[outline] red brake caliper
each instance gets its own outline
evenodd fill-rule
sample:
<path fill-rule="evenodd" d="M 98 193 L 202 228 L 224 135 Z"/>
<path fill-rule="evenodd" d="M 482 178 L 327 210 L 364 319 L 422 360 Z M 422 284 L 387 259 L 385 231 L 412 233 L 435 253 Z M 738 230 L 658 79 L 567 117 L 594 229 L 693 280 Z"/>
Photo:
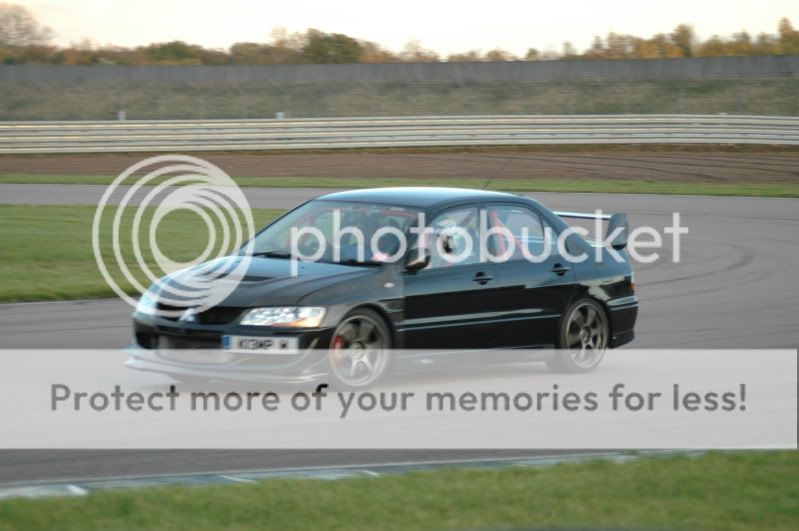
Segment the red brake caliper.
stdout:
<path fill-rule="evenodd" d="M 340 365 L 343 361 L 343 357 L 339 353 L 345 343 L 344 339 L 340 336 L 335 336 L 333 341 L 332 346 L 334 353 L 334 361 L 336 365 Z"/>

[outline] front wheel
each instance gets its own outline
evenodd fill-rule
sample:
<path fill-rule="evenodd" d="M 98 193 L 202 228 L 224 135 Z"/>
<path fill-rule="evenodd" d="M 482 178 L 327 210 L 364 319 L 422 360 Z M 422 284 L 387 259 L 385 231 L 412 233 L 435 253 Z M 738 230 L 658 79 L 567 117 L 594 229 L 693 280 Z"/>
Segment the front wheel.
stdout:
<path fill-rule="evenodd" d="M 585 373 L 594 370 L 603 358 L 608 345 L 609 325 L 607 316 L 602 306 L 597 302 L 591 299 L 583 299 L 578 301 L 569 308 L 564 315 L 559 326 L 557 346 L 558 350 L 553 357 L 547 364 L 552 371 L 571 373 Z"/>
<path fill-rule="evenodd" d="M 350 390 L 361 390 L 373 385 L 385 376 L 390 364 L 391 336 L 387 325 L 380 315 L 368 308 L 355 311 L 343 319 L 334 332 L 328 355 L 330 373 L 336 386 Z"/>

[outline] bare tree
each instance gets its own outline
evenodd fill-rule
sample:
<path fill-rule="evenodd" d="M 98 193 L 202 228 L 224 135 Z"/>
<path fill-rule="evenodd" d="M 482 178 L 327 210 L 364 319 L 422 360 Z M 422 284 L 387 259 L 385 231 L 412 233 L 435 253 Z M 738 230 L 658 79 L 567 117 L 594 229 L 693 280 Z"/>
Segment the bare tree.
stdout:
<path fill-rule="evenodd" d="M 529 48 L 526 53 L 525 56 L 525 60 L 528 61 L 532 61 L 539 60 L 543 57 L 541 53 L 538 49 L 534 48 Z"/>
<path fill-rule="evenodd" d="M 485 56 L 487 61 L 495 62 L 504 61 L 514 61 L 518 59 L 511 53 L 499 48 L 488 51 Z"/>
<path fill-rule="evenodd" d="M 0 3 L 0 46 L 25 46 L 45 43 L 51 38 L 51 29 L 41 26 L 30 11 L 24 7 L 16 4 Z"/>
<path fill-rule="evenodd" d="M 447 57 L 447 62 L 478 62 L 482 60 L 482 56 L 479 50 L 471 50 L 463 53 L 459 53 L 451 54 Z"/>
<path fill-rule="evenodd" d="M 697 38 L 694 30 L 692 26 L 687 24 L 680 24 L 675 28 L 671 34 L 672 42 L 681 50 L 683 57 L 692 57 L 697 43 Z"/>
<path fill-rule="evenodd" d="M 407 43 L 400 55 L 401 59 L 406 62 L 436 62 L 440 61 L 440 56 L 433 50 L 424 48 L 420 42 L 416 40 L 414 40 Z"/>

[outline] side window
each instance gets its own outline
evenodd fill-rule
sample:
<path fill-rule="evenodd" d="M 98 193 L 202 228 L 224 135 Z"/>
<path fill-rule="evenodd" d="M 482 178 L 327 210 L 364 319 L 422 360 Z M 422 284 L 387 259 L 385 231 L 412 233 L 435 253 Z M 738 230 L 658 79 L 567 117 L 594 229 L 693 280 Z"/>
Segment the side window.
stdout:
<path fill-rule="evenodd" d="M 498 257 L 509 251 L 508 260 L 524 258 L 523 249 L 529 254 L 540 255 L 543 250 L 544 241 L 544 226 L 538 214 L 527 208 L 520 206 L 498 205 L 486 207 L 488 228 L 503 228 L 502 232 L 493 232 L 488 239 L 489 250 Z"/>
<path fill-rule="evenodd" d="M 431 229 L 425 239 L 425 246 L 431 257 L 430 264 L 427 269 L 439 268 L 478 263 L 480 255 L 479 250 L 479 212 L 476 206 L 449 210 L 438 215 L 428 225 Z"/>

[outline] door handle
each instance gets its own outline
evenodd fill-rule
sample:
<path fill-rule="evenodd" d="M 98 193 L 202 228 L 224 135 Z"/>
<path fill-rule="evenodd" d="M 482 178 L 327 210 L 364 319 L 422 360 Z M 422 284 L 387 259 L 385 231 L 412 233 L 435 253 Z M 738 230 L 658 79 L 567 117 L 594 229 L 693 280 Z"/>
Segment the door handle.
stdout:
<path fill-rule="evenodd" d="M 559 276 L 563 276 L 566 273 L 572 269 L 559 263 L 557 263 L 552 267 L 552 272 L 553 272 Z"/>
<path fill-rule="evenodd" d="M 472 281 L 477 282 L 482 285 L 486 284 L 486 283 L 494 278 L 490 275 L 482 272 L 478 272 L 473 278 Z"/>

